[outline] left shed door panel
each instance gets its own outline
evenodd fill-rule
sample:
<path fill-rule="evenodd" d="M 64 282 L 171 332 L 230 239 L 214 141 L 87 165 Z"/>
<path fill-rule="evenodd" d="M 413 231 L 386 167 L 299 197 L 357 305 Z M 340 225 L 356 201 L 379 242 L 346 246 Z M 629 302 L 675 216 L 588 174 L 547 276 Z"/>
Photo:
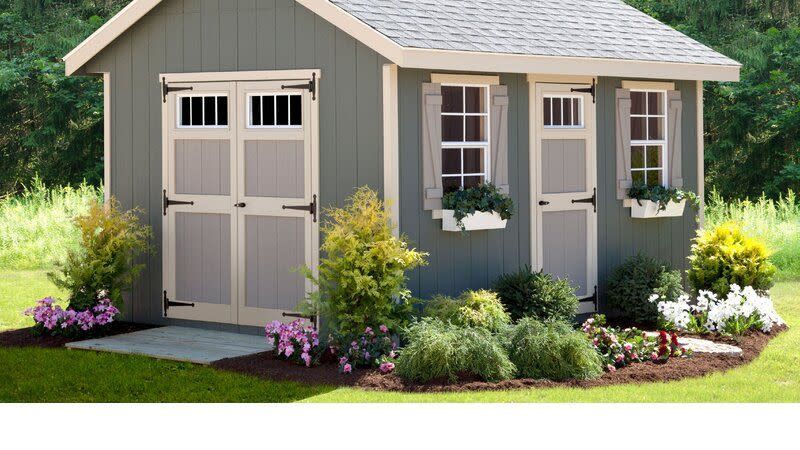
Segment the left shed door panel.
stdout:
<path fill-rule="evenodd" d="M 235 83 L 172 83 L 169 87 L 189 89 L 170 93 L 164 106 L 164 165 L 165 195 L 170 203 L 164 217 L 165 242 L 164 251 L 165 288 L 167 298 L 173 304 L 166 309 L 167 317 L 193 320 L 236 323 L 237 283 L 233 268 L 236 260 L 235 229 L 236 225 L 235 202 L 235 149 L 236 97 Z"/>

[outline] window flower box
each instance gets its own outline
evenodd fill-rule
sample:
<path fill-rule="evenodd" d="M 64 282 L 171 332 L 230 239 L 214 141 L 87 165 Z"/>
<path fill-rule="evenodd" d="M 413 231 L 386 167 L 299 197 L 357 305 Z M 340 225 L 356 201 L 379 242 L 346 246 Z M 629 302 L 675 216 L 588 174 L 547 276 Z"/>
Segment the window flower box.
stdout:
<path fill-rule="evenodd" d="M 484 230 L 505 229 L 507 224 L 507 220 L 502 219 L 499 213 L 495 212 L 476 212 L 463 218 L 462 223 L 464 228 L 462 230 L 454 216 L 454 210 L 441 210 L 442 228 L 444 231 L 455 232 Z"/>
<path fill-rule="evenodd" d="M 633 199 L 631 203 L 631 217 L 641 219 L 672 217 L 681 217 L 684 213 L 687 200 L 685 199 L 678 202 L 671 201 L 666 204 L 666 209 L 660 210 L 660 203 L 649 200 L 637 200 Z"/>

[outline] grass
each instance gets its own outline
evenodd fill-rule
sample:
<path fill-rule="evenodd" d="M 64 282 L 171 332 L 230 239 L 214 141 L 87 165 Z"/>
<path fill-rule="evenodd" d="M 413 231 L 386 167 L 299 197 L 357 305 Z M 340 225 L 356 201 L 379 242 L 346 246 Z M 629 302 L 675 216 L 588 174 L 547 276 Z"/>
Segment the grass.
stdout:
<path fill-rule="evenodd" d="M 727 202 L 715 193 L 712 193 L 706 209 L 706 218 L 708 227 L 731 221 L 741 224 L 746 232 L 765 241 L 769 247 L 774 253 L 770 260 L 779 268 L 780 279 L 800 279 L 800 201 L 793 192 L 789 191 L 787 195 L 777 200 L 762 198 L 752 201 L 748 200 Z"/>
<path fill-rule="evenodd" d="M 439 394 L 417 394 L 366 392 L 361 390 L 265 381 L 248 376 L 220 372 L 210 368 L 139 357 L 68 350 L 18 349 L 0 348 L 0 367 L 13 367 L 13 370 L 0 370 L 0 402 L 373 402 L 800 402 L 800 355 L 796 350 L 800 345 L 800 303 L 797 298 L 800 282 L 781 281 L 772 291 L 779 311 L 792 328 L 772 341 L 761 356 L 751 364 L 731 371 L 677 382 L 613 386 L 589 389 L 569 388 L 532 389 L 516 391 Z M 19 309 L 52 292 L 52 288 L 42 272 L 11 272 L 0 276 L 0 296 L 16 299 L 10 309 L 6 300 L 1 303 L 0 315 L 5 323 Z"/>
<path fill-rule="evenodd" d="M 44 271 L 0 271 L 0 330 L 17 329 L 32 326 L 34 321 L 30 318 L 22 315 L 22 311 L 32 306 L 37 300 L 47 296 L 64 297 L 63 293 L 58 291 L 48 280 Z"/>
<path fill-rule="evenodd" d="M 75 216 L 86 212 L 89 202 L 101 200 L 104 196 L 101 189 L 86 185 L 81 185 L 76 188 L 68 187 L 48 189 L 39 181 L 35 180 L 32 186 L 18 196 L 4 198 L 0 197 L 0 267 L 21 270 L 49 269 L 66 256 L 68 250 L 79 246 L 79 233 L 71 221 Z"/>

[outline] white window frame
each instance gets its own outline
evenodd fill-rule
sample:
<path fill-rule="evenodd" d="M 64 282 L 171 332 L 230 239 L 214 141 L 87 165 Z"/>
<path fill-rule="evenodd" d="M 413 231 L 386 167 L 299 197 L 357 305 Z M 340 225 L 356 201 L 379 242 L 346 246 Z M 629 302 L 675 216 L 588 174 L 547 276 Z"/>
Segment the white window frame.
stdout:
<path fill-rule="evenodd" d="M 552 120 L 553 112 L 552 99 L 579 99 L 579 105 L 580 113 L 579 115 L 580 125 L 548 125 L 544 124 L 544 116 L 542 117 L 543 127 L 546 129 L 585 129 L 585 111 L 584 98 L 582 95 L 562 94 L 552 93 L 554 94 L 544 94 L 542 99 L 551 99 L 551 110 L 550 114 Z M 563 101 L 562 103 L 562 109 L 563 107 Z"/>
<path fill-rule="evenodd" d="M 302 104 L 302 93 L 296 92 L 274 91 L 272 92 L 260 92 L 248 93 L 246 102 L 247 126 L 248 129 L 286 129 L 299 130 L 303 128 L 303 125 L 252 125 L 252 97 L 258 96 L 262 97 L 262 123 L 263 121 L 263 96 L 274 96 L 276 100 L 273 104 L 275 121 L 277 122 L 277 97 L 283 96 L 288 97 L 296 96 L 301 98 L 301 106 Z M 291 123 L 291 100 L 288 101 L 288 118 Z M 302 112 L 301 114 L 301 123 L 302 121 Z"/>
<path fill-rule="evenodd" d="M 221 93 L 207 92 L 200 93 L 191 93 L 181 94 L 176 96 L 176 128 L 181 129 L 230 129 L 230 109 L 231 105 L 228 93 L 220 92 Z M 181 102 L 183 98 L 194 98 L 197 97 L 215 97 L 215 123 L 217 120 L 217 103 L 219 97 L 224 97 L 228 99 L 228 125 L 183 125 L 181 120 L 182 108 Z M 205 116 L 205 101 L 202 102 L 203 110 L 203 116 Z M 189 123 L 193 122 L 191 121 L 192 108 L 190 104 L 190 118 Z"/>
<path fill-rule="evenodd" d="M 628 168 L 631 173 L 631 180 L 634 172 L 645 172 L 645 184 L 646 182 L 646 173 L 655 169 L 647 168 L 647 162 L 646 147 L 651 146 L 659 146 L 662 148 L 661 155 L 662 186 L 669 187 L 669 181 L 667 176 L 668 170 L 668 132 L 669 128 L 668 123 L 668 92 L 666 89 L 644 88 L 630 88 L 631 93 L 636 92 L 640 92 L 645 93 L 645 114 L 635 114 L 631 113 L 630 117 L 632 130 L 632 119 L 637 118 L 645 118 L 645 135 L 649 135 L 649 118 L 663 118 L 663 139 L 659 140 L 631 140 L 629 151 L 631 156 L 631 166 Z M 649 98 L 648 93 L 655 93 L 653 92 L 662 94 L 662 108 L 663 114 L 658 115 L 648 114 Z M 640 146 L 645 147 L 644 162 L 644 168 L 638 169 L 634 169 L 632 165 L 632 149 L 636 146 Z"/>
<path fill-rule="evenodd" d="M 490 157 L 491 147 L 491 103 L 490 84 L 476 83 L 466 83 L 450 82 L 446 83 L 441 83 L 442 87 L 456 87 L 465 88 L 474 87 L 484 89 L 484 100 L 486 107 L 486 113 L 466 113 L 466 94 L 462 95 L 462 110 L 465 112 L 457 113 L 448 113 L 442 112 L 440 116 L 463 117 L 463 133 L 466 134 L 466 117 L 485 117 L 484 126 L 484 130 L 485 140 L 472 142 L 464 141 L 459 142 L 442 140 L 440 154 L 443 154 L 444 150 L 449 149 L 461 149 L 461 163 L 460 174 L 445 174 L 442 169 L 442 179 L 449 178 L 461 178 L 461 189 L 464 189 L 464 178 L 469 177 L 480 176 L 484 177 L 484 183 L 491 183 L 491 177 Z M 464 173 L 464 163 L 463 152 L 465 148 L 479 148 L 483 150 L 484 168 L 484 173 Z"/>

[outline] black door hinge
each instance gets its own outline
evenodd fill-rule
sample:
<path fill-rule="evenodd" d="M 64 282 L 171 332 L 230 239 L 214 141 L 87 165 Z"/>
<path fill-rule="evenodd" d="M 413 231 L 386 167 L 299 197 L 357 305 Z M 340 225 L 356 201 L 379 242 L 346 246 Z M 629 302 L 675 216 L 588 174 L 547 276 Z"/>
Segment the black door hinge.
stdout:
<path fill-rule="evenodd" d="M 313 200 L 309 205 L 297 206 L 291 206 L 283 205 L 281 209 L 288 210 L 293 210 L 308 211 L 313 217 L 313 222 L 317 223 L 317 196 L 313 194 Z"/>
<path fill-rule="evenodd" d="M 282 85 L 281 88 L 284 89 L 305 89 L 309 91 L 312 95 L 312 100 L 316 101 L 317 84 L 316 73 L 312 73 L 312 79 L 308 83 L 293 85 Z"/>
<path fill-rule="evenodd" d="M 164 316 L 166 317 L 168 311 L 170 307 L 195 307 L 194 303 L 181 302 L 177 302 L 169 300 L 166 289 L 163 292 L 163 300 Z"/>
<path fill-rule="evenodd" d="M 593 192 L 593 196 L 589 198 L 583 199 L 572 200 L 573 205 L 574 204 L 583 203 L 591 203 L 593 206 L 595 214 L 597 211 L 597 195 L 596 188 L 594 188 Z"/>
<path fill-rule="evenodd" d="M 193 87 L 170 87 L 167 83 L 164 77 L 162 77 L 162 91 L 163 103 L 166 103 L 169 93 L 174 92 L 185 91 L 189 91 L 193 90 Z"/>
<path fill-rule="evenodd" d="M 599 303 L 598 288 L 596 285 L 594 288 L 594 292 L 592 296 L 581 300 L 581 303 L 587 303 L 592 302 L 594 305 L 595 312 L 597 312 L 599 307 Z"/>
<path fill-rule="evenodd" d="M 593 78 L 591 87 L 587 88 L 572 88 L 570 92 L 589 93 L 592 95 L 593 103 L 596 103 L 596 82 Z"/>
<path fill-rule="evenodd" d="M 189 205 L 193 206 L 195 201 L 178 201 L 170 200 L 167 195 L 167 191 L 163 189 L 162 194 L 162 205 L 163 215 L 166 216 L 168 207 L 174 205 Z"/>
<path fill-rule="evenodd" d="M 316 329 L 317 321 L 317 320 L 316 316 L 310 316 L 297 313 L 290 313 L 284 312 L 283 314 L 282 312 L 282 317 L 287 317 L 303 319 L 309 319 Z"/>

